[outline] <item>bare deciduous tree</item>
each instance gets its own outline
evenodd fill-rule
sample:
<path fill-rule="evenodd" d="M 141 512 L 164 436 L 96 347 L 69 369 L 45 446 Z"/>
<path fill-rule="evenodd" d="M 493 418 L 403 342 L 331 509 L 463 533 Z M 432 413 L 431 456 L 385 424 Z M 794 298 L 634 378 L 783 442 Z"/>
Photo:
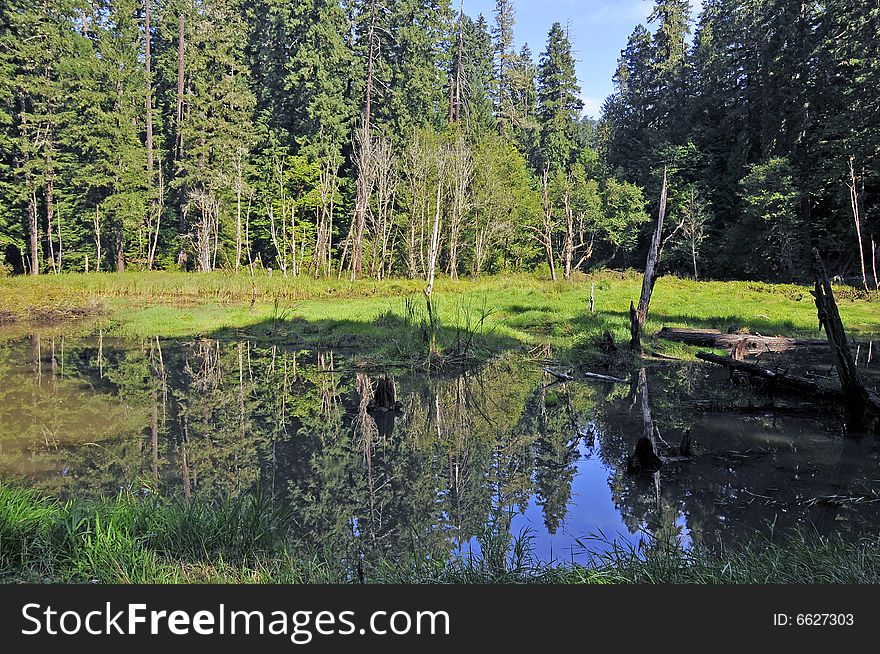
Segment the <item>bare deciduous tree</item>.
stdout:
<path fill-rule="evenodd" d="M 431 177 L 433 166 L 433 156 L 431 144 L 421 131 L 415 130 L 405 151 L 403 159 L 403 173 L 406 193 L 409 207 L 408 216 L 408 223 L 405 227 L 407 277 L 414 278 L 426 273 L 426 241 L 431 200 Z"/>
<path fill-rule="evenodd" d="M 557 276 L 555 266 L 555 259 L 553 251 L 553 242 L 554 222 L 552 202 L 550 198 L 549 179 L 549 166 L 546 166 L 542 174 L 541 182 L 542 184 L 542 217 L 541 228 L 538 235 L 550 268 L 551 278 L 553 282 L 557 281 Z"/>
<path fill-rule="evenodd" d="M 859 194 L 853 156 L 849 158 L 850 175 L 850 183 L 848 184 L 850 192 L 851 207 L 855 224 L 860 260 L 863 285 L 865 290 L 868 290 L 863 242 L 861 232 L 861 214 L 859 200 Z"/>
<path fill-rule="evenodd" d="M 333 232 L 334 218 L 339 181 L 338 175 L 340 164 L 338 156 L 331 154 L 323 161 L 319 181 L 319 188 L 320 203 L 317 209 L 316 242 L 311 264 L 312 273 L 317 278 L 321 273 L 328 277 L 331 271 L 332 263 Z"/>
<path fill-rule="evenodd" d="M 450 200 L 448 240 L 447 248 L 448 254 L 447 270 L 450 276 L 455 280 L 458 276 L 458 254 L 461 235 L 470 200 L 469 189 L 473 175 L 473 162 L 470 150 L 461 133 L 458 133 L 454 144 L 449 153 Z"/>
<path fill-rule="evenodd" d="M 391 258 L 390 241 L 394 225 L 392 216 L 398 183 L 397 162 L 393 152 L 390 140 L 379 136 L 375 141 L 372 150 L 372 159 L 375 201 L 369 212 L 371 233 L 373 241 L 371 271 L 373 277 L 381 279 L 390 273 Z"/>

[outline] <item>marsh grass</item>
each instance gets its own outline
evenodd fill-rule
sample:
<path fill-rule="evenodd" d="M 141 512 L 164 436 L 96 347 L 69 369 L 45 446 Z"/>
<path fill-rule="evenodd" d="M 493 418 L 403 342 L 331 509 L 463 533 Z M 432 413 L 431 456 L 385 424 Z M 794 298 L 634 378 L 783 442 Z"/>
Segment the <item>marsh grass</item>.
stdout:
<path fill-rule="evenodd" d="M 611 581 L 624 583 L 661 584 L 877 584 L 880 578 L 880 537 L 874 535 L 848 541 L 838 534 L 826 536 L 801 530 L 792 530 L 774 537 L 772 529 L 755 534 L 734 548 L 723 548 L 716 552 L 702 547 L 684 549 L 679 542 L 652 542 L 644 549 L 618 542 L 606 543 L 607 547 L 592 555 L 592 565 L 608 574 Z"/>
<path fill-rule="evenodd" d="M 734 549 L 715 553 L 702 549 L 685 550 L 679 543 L 651 543 L 645 549 L 604 542 L 586 565 L 540 562 L 534 557 L 531 536 L 527 530 L 513 538 L 489 530 L 478 539 L 479 551 L 443 560 L 413 544 L 412 550 L 385 557 L 369 557 L 357 552 L 331 553 L 293 545 L 291 515 L 269 495 L 257 493 L 213 501 L 194 499 L 189 502 L 129 493 L 95 502 L 58 501 L 31 490 L 0 483 L 0 582 L 198 583 L 685 583 L 708 584 L 761 583 L 877 583 L 880 579 L 880 537 L 867 537 L 855 542 L 792 531 L 781 539 L 758 535 Z"/>
<path fill-rule="evenodd" d="M 531 274 L 515 274 L 466 279 L 437 278 L 430 316 L 426 311 L 423 280 L 390 279 L 358 281 L 203 273 L 152 272 L 69 274 L 0 279 L 0 305 L 7 321 L 27 321 L 36 328 L 43 316 L 70 317 L 101 312 L 100 325 L 108 336 L 185 338 L 201 337 L 264 339 L 296 345 L 367 350 L 381 359 L 438 362 L 483 358 L 506 349 L 551 346 L 556 353 L 584 366 L 606 358 L 600 350 L 608 339 L 625 344 L 629 337 L 628 302 L 638 296 L 641 278 L 638 273 L 607 271 L 554 283 Z M 749 331 L 766 335 L 819 336 L 815 307 L 807 286 L 750 282 L 700 282 L 668 276 L 658 279 L 645 332 L 650 335 L 664 326 L 717 328 L 724 332 Z M 880 296 L 838 286 L 840 311 L 849 334 L 864 337 L 880 333 Z M 649 338 L 647 351 L 686 359 L 693 358 L 693 347 Z M 590 287 L 595 286 L 595 312 L 589 312 Z M 0 339 L 16 331 L 7 326 L 0 330 Z"/>

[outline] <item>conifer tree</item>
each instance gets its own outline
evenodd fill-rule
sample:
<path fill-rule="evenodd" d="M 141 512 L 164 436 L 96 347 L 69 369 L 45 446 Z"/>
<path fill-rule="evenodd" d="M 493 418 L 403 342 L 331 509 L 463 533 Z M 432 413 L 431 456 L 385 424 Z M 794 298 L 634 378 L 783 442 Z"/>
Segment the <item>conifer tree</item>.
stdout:
<path fill-rule="evenodd" d="M 509 125 L 513 125 L 515 118 L 513 81 L 512 78 L 513 70 L 516 64 L 516 52 L 514 48 L 514 29 L 516 21 L 516 10 L 513 0 L 496 0 L 494 13 L 495 23 L 492 30 L 494 67 L 493 94 L 498 133 L 502 136 Z"/>
<path fill-rule="evenodd" d="M 566 169 L 576 156 L 576 139 L 577 123 L 584 105 L 579 96 L 580 90 L 576 75 L 575 64 L 570 40 L 560 23 L 554 23 L 550 30 L 546 49 L 541 57 L 537 79 L 537 115 L 541 127 L 538 169 L 546 167 Z"/>

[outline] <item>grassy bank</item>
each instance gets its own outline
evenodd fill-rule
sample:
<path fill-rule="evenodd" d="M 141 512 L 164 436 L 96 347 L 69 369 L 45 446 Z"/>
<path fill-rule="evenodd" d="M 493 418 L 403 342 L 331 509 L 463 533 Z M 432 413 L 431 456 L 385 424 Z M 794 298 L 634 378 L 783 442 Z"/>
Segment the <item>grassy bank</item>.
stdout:
<path fill-rule="evenodd" d="M 336 280 L 237 275 L 154 272 L 53 275 L 0 279 L 0 301 L 6 323 L 31 324 L 101 312 L 100 322 L 106 334 L 133 337 L 241 336 L 331 347 L 361 347 L 381 342 L 405 354 L 424 319 L 424 283 L 419 280 Z M 639 295 L 640 274 L 607 272 L 554 283 L 530 274 L 483 277 L 477 280 L 438 278 L 434 298 L 446 346 L 461 342 L 464 333 L 477 333 L 468 346 L 493 352 L 509 347 L 547 344 L 562 348 L 590 348 L 608 330 L 618 342 L 628 340 L 628 303 Z M 651 333 L 664 325 L 717 328 L 726 331 L 748 330 L 771 335 L 816 335 L 816 313 L 807 287 L 746 282 L 702 282 L 664 276 L 656 284 L 647 331 Z M 837 291 L 843 319 L 854 336 L 880 333 L 880 301 L 842 286 Z M 590 288 L 595 287 L 595 313 L 588 312 Z M 684 351 L 668 342 L 657 347 L 674 354 Z"/>
<path fill-rule="evenodd" d="M 874 537 L 850 544 L 836 537 L 830 539 L 793 534 L 779 543 L 757 538 L 719 556 L 701 551 L 684 551 L 676 545 L 655 546 L 642 554 L 622 547 L 594 557 L 591 565 L 549 565 L 536 563 L 530 555 L 527 538 L 513 544 L 512 549 L 484 546 L 483 556 L 442 562 L 422 556 L 399 556 L 393 560 L 341 555 L 334 558 L 312 551 L 294 551 L 290 546 L 288 516 L 259 495 L 211 503 L 194 500 L 189 503 L 125 495 L 95 503 L 73 502 L 62 503 L 31 491 L 0 484 L 0 582 L 200 583 L 706 583 L 880 583 L 880 538 Z"/>

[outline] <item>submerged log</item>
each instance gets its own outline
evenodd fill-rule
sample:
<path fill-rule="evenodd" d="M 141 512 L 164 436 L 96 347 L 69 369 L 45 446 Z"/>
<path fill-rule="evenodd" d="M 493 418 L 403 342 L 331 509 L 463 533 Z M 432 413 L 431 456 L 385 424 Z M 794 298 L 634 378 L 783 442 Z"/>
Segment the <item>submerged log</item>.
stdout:
<path fill-rule="evenodd" d="M 811 347 L 824 347 L 828 343 L 822 339 L 800 339 L 775 336 L 766 336 L 751 334 L 727 334 L 715 329 L 699 329 L 664 327 L 655 335 L 665 339 L 702 347 L 728 348 L 738 360 L 743 355 L 756 354 L 766 352 L 781 352 L 789 349 Z"/>
<path fill-rule="evenodd" d="M 758 365 L 737 360 L 731 357 L 725 357 L 706 352 L 697 352 L 695 356 L 701 360 L 723 366 L 734 371 L 741 372 L 765 380 L 776 388 L 806 394 L 812 397 L 819 397 L 831 399 L 838 401 L 843 398 L 843 393 L 839 390 L 823 386 L 808 378 L 789 374 L 781 370 L 772 370 Z"/>

